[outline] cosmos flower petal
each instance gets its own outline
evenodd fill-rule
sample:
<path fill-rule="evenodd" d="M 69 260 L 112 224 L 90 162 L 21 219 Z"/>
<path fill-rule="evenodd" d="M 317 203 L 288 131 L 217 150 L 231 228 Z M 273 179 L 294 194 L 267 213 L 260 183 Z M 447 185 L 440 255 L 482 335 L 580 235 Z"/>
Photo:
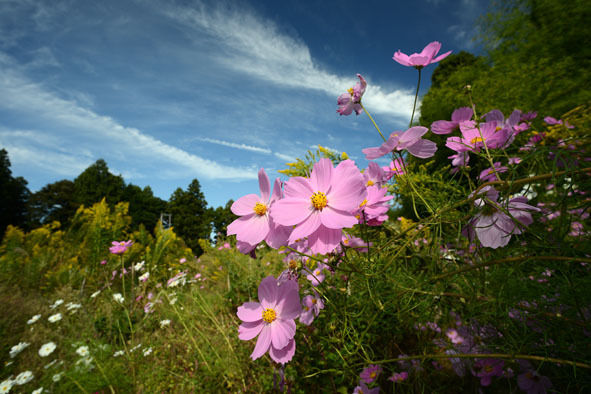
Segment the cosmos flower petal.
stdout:
<path fill-rule="evenodd" d="M 319 212 L 312 212 L 307 219 L 298 225 L 296 227 L 292 232 L 289 238 L 290 243 L 294 242 L 298 239 L 301 239 L 307 236 L 317 230 L 321 223 Z"/>
<path fill-rule="evenodd" d="M 288 320 L 278 319 L 272 323 L 271 337 L 271 341 L 272 347 L 279 349 L 284 348 L 295 335 L 296 327 L 295 321 L 292 319 Z"/>
<path fill-rule="evenodd" d="M 288 344 L 288 345 L 281 349 L 277 349 L 272 346 L 269 351 L 271 359 L 277 363 L 284 364 L 290 361 L 293 357 L 295 353 L 296 344 L 293 338 Z"/>
<path fill-rule="evenodd" d="M 333 165 L 330 159 L 324 158 L 318 161 L 314 166 L 310 178 L 310 185 L 314 192 L 321 192 L 326 194 L 330 188 L 332 177 Z"/>
<path fill-rule="evenodd" d="M 237 315 L 242 321 L 247 322 L 254 322 L 262 320 L 262 315 L 264 310 L 260 303 L 256 302 L 245 302 L 242 306 L 238 307 L 237 311 Z"/>
<path fill-rule="evenodd" d="M 266 309 L 271 308 L 271 309 L 275 308 L 278 298 L 278 288 L 276 279 L 272 276 L 268 276 L 263 279 L 259 285 L 258 290 L 258 297 L 263 309 Z"/>
<path fill-rule="evenodd" d="M 250 215 L 254 212 L 254 208 L 257 203 L 261 202 L 261 198 L 255 194 L 248 194 L 240 198 L 231 205 L 231 210 L 235 215 L 242 216 Z"/>
<path fill-rule="evenodd" d="M 275 202 L 270 211 L 270 215 L 275 223 L 285 226 L 293 226 L 306 221 L 313 212 L 313 210 L 310 199 L 298 198 L 285 198 L 276 202 Z"/>
<path fill-rule="evenodd" d="M 261 168 L 258 173 L 259 186 L 261 194 L 261 201 L 265 203 L 265 204 L 268 203 L 270 195 L 270 182 L 268 177 L 263 168 Z"/>
<path fill-rule="evenodd" d="M 238 329 L 238 335 L 239 339 L 244 340 L 250 340 L 254 338 L 259 335 L 263 328 L 265 324 L 261 318 L 259 321 L 247 322 L 242 323 Z"/>
<path fill-rule="evenodd" d="M 250 357 L 253 361 L 259 358 L 265 354 L 269 349 L 271 345 L 271 340 L 272 336 L 271 331 L 271 325 L 263 324 L 263 327 L 260 332 L 254 349 Z M 275 281 L 274 277 L 272 281 Z"/>

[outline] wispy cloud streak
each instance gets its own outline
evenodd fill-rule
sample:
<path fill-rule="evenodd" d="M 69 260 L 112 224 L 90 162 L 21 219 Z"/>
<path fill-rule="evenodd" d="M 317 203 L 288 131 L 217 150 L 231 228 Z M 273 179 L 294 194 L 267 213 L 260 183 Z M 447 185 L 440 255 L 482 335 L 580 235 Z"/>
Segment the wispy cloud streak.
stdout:
<path fill-rule="evenodd" d="M 221 44 L 220 49 L 212 55 L 226 68 L 242 72 L 265 81 L 285 87 L 318 90 L 335 98 L 349 88 L 356 80 L 355 76 L 342 77 L 326 70 L 313 59 L 306 44 L 294 38 L 281 33 L 273 21 L 263 19 L 250 11 L 241 9 L 213 8 L 200 3 L 190 7 L 160 7 L 166 15 L 185 27 L 188 35 L 198 42 L 203 40 L 203 32 Z M 412 90 L 402 89 L 391 91 L 372 83 L 370 79 L 364 101 L 373 111 L 406 119 L 410 117 L 414 96 Z"/>

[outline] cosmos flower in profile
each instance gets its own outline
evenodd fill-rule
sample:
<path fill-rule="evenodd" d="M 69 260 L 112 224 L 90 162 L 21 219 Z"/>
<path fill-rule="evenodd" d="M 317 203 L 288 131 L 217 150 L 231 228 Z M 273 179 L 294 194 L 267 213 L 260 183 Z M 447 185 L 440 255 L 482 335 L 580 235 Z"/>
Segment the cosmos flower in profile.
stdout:
<path fill-rule="evenodd" d="M 441 48 L 441 43 L 435 41 L 430 43 L 419 53 L 414 53 L 410 55 L 406 55 L 399 50 L 394 53 L 393 59 L 400 64 L 405 66 L 414 67 L 419 69 L 430 64 L 435 63 L 447 57 L 451 52 L 451 51 L 445 53 L 439 56 L 435 57 L 438 53 Z"/>
<path fill-rule="evenodd" d="M 337 112 L 341 115 L 350 115 L 354 111 L 358 115 L 362 112 L 361 99 L 365 91 L 367 84 L 366 80 L 359 74 L 356 74 L 360 81 L 355 86 L 351 88 L 345 93 L 341 94 L 338 98 L 337 102 L 338 106 Z"/>

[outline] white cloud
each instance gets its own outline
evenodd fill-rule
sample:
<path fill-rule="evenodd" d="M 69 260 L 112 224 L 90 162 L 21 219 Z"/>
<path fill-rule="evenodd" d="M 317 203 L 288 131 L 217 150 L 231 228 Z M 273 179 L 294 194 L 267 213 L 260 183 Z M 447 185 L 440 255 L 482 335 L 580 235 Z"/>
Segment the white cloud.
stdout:
<path fill-rule="evenodd" d="M 0 52 L 0 110 L 7 110 L 37 124 L 38 133 L 52 133 L 60 138 L 64 147 L 71 147 L 71 151 L 75 152 L 79 149 L 88 149 L 93 152 L 95 157 L 103 157 L 108 160 L 113 159 L 123 159 L 131 165 L 150 164 L 156 168 L 169 167 L 177 168 L 177 176 L 197 176 L 201 178 L 234 180 L 247 179 L 257 179 L 256 167 L 231 167 L 197 156 L 145 134 L 136 128 L 123 126 L 110 117 L 101 115 L 85 108 L 75 101 L 62 99 L 42 86 L 30 80 L 19 71 L 10 57 Z M 35 158 L 34 162 L 47 168 L 58 167 L 62 164 L 63 154 L 49 154 L 43 160 L 33 155 L 45 153 L 39 151 L 40 147 L 32 148 L 20 146 L 20 151 L 15 153 L 15 161 Z M 72 161 L 63 171 L 77 171 L 79 165 Z"/>
<path fill-rule="evenodd" d="M 306 44 L 299 40 L 281 33 L 273 21 L 263 19 L 249 10 L 226 8 L 208 8 L 200 3 L 191 8 L 181 7 L 161 7 L 159 2 L 158 7 L 168 16 L 185 27 L 187 35 L 197 42 L 204 41 L 204 33 L 215 40 L 218 45 L 217 53 L 212 54 L 220 64 L 229 69 L 242 72 L 268 82 L 290 88 L 312 89 L 323 92 L 335 98 L 357 82 L 356 76 L 342 77 L 323 69 L 312 57 Z M 373 84 L 367 77 L 369 85 L 363 100 L 373 111 L 405 119 L 410 118 L 414 97 L 412 89 L 398 89 L 390 92 L 378 85 Z"/>
<path fill-rule="evenodd" d="M 209 138 L 198 138 L 198 140 L 206 142 L 224 146 L 233 148 L 243 150 L 267 154 L 271 154 L 273 152 L 269 149 L 263 148 L 248 145 L 244 144 L 240 144 Z"/>

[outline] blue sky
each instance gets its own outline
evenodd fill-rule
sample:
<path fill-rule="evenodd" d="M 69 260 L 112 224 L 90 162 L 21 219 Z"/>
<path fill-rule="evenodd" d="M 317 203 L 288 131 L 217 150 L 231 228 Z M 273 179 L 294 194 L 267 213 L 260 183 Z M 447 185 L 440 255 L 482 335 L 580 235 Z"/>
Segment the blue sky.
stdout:
<path fill-rule="evenodd" d="M 14 176 L 24 176 L 32 192 L 60 179 L 72 179 L 99 158 L 104 158 L 112 172 L 141 187 L 150 185 L 155 195 L 167 200 L 177 187 L 185 189 L 194 177 L 199 180 L 208 203 L 215 207 L 248 193 L 258 193 L 257 172 L 262 166 L 273 180 L 286 163 L 318 145 L 348 153 L 361 169 L 367 165 L 360 149 L 380 145 L 380 138 L 365 115 L 339 116 L 336 112 L 336 97 L 357 82 L 356 73 L 361 73 L 369 83 L 363 102 L 386 134 L 408 127 L 416 83 L 416 70 L 398 65 L 391 57 L 398 48 L 408 54 L 420 51 L 429 41 L 442 41 L 442 50 L 479 52 L 472 41 L 476 18 L 487 10 L 487 0 L 434 0 L 356 1 L 134 1 L 128 0 L 75 1 L 0 0 L 0 146 L 8 151 Z M 427 91 L 433 66 L 424 69 L 421 95 Z"/>

